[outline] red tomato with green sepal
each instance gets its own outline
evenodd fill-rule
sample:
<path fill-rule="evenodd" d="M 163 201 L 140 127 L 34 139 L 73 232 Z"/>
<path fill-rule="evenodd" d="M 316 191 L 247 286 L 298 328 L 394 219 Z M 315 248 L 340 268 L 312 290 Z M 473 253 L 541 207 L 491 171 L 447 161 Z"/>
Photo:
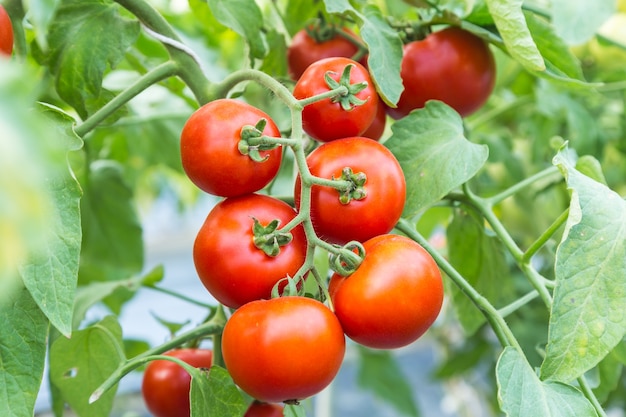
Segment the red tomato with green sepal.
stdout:
<path fill-rule="evenodd" d="M 308 104 L 304 108 L 302 112 L 303 127 L 306 133 L 315 139 L 326 142 L 342 138 L 361 135 L 372 123 L 376 115 L 378 107 L 379 98 L 372 80 L 367 69 L 359 63 L 348 58 L 334 57 L 320 60 L 310 65 L 297 82 L 294 88 L 293 94 L 296 99 L 305 99 L 328 92 L 341 83 L 353 91 L 343 96 L 328 98 Z M 331 84 L 325 78 L 326 74 L 330 75 Z M 345 71 L 346 67 L 351 68 L 348 76 Z"/>
<path fill-rule="evenodd" d="M 297 296 L 287 296 L 268 300 L 253 301 L 236 310 L 226 323 L 222 336 L 222 352 L 225 364 L 234 381 L 241 389 L 254 398 L 267 402 L 280 402 L 305 399 L 318 393 L 330 384 L 339 370 L 345 353 L 345 335 L 336 317 L 325 305 L 314 299 Z"/>
<path fill-rule="evenodd" d="M 358 195 L 346 202 L 342 200 L 342 193 L 331 186 L 313 185 L 311 191 L 310 214 L 315 232 L 322 239 L 331 243 L 344 244 L 353 240 L 363 242 L 375 236 L 390 232 L 402 215 L 406 196 L 406 183 L 402 169 L 393 154 L 382 144 L 372 139 L 360 137 L 351 137 L 337 140 L 323 144 L 312 152 L 307 158 L 307 164 L 312 175 L 328 180 L 342 178 L 345 168 L 350 168 L 353 174 L 365 173 L 366 180 L 362 187 L 355 187 L 354 193 L 364 191 L 364 196 Z M 294 191 L 296 207 L 299 207 L 301 198 L 301 179 L 298 175 Z"/>
<path fill-rule="evenodd" d="M 189 396 L 191 377 L 186 370 L 174 362 L 166 360 L 155 360 L 148 364 L 143 375 L 142 386 L 142 395 L 147 408 L 154 417 L 188 417 L 190 413 L 190 400 Z M 169 351 L 165 355 L 177 358 L 196 368 L 210 368 L 212 364 L 213 354 L 211 350 L 198 348 L 182 348 Z"/>
<path fill-rule="evenodd" d="M 496 73 L 494 56 L 487 43 L 477 36 L 466 30 L 456 27 L 450 27 L 429 35 L 423 40 L 414 41 L 405 45 L 401 68 L 401 76 L 404 88 L 396 108 L 389 107 L 386 112 L 395 119 L 403 117 L 415 109 L 422 108 L 428 100 L 440 100 L 456 110 L 462 116 L 467 116 L 475 112 L 486 102 L 494 88 Z"/>
<path fill-rule="evenodd" d="M 365 251 L 365 257 L 354 273 L 346 277 L 335 273 L 330 279 L 329 290 L 336 314 L 346 335 L 359 344 L 373 348 L 387 349 L 405 346 L 415 341 L 429 329 L 439 315 L 443 300 L 443 286 L 441 274 L 436 263 L 429 253 L 413 240 L 403 236 L 387 234 L 376 237 L 363 243 Z"/>
<path fill-rule="evenodd" d="M 183 168 L 192 182 L 205 192 L 222 197 L 230 197 L 252 193 L 265 187 L 277 174 L 281 164 L 282 148 L 278 147 L 270 150 L 262 150 L 258 153 L 262 161 L 254 161 L 250 155 L 242 154 L 239 149 L 243 126 L 256 126 L 260 120 L 267 120 L 261 131 L 263 135 L 277 138 L 281 136 L 279 129 L 268 115 L 259 109 L 241 101 L 232 99 L 220 99 L 208 103 L 192 114 L 182 130 L 180 147 Z"/>
<path fill-rule="evenodd" d="M 304 230 L 300 224 L 290 231 L 292 241 L 280 247 L 279 253 L 272 257 L 255 245 L 253 228 L 256 219 L 260 225 L 265 226 L 278 219 L 280 226 L 285 225 L 295 217 L 296 213 L 293 208 L 286 203 L 273 197 L 257 194 L 249 194 L 244 196 L 227 198 L 216 205 L 207 216 L 196 237 L 193 249 L 193 258 L 196 270 L 203 284 L 216 300 L 230 308 L 237 308 L 253 300 L 270 298 L 272 289 L 277 282 L 288 276 L 294 276 L 306 259 L 307 243 Z"/>

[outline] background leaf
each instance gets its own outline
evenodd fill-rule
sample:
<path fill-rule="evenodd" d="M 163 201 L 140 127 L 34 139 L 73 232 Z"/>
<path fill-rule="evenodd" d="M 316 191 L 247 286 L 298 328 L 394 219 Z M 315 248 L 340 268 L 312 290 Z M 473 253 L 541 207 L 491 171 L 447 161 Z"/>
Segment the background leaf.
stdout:
<path fill-rule="evenodd" d="M 602 24 L 615 12 L 616 6 L 616 0 L 595 0 L 592 5 L 589 1 L 583 0 L 551 0 L 551 10 L 552 20 L 557 35 L 570 45 L 578 45 L 591 39 Z"/>
<path fill-rule="evenodd" d="M 554 417 L 597 417 L 597 413 L 591 404 L 580 391 L 573 387 L 559 382 L 541 382 L 522 354 L 514 348 L 508 346 L 502 353 L 497 364 L 496 374 L 498 383 L 498 396 L 501 407 L 508 417 L 524 417 L 531 416 Z"/>
<path fill-rule="evenodd" d="M 453 109 L 439 101 L 428 101 L 424 109 L 419 109 L 393 124 L 392 129 L 393 135 L 384 143 L 394 154 L 402 167 L 407 183 L 407 199 L 403 216 L 409 217 L 417 214 L 420 210 L 437 201 L 453 190 L 472 178 L 487 160 L 488 150 L 487 146 L 470 143 L 464 136 L 462 120 Z"/>
<path fill-rule="evenodd" d="M 557 250 L 555 267 L 556 285 L 549 326 L 549 336 L 544 363 L 541 368 L 541 378 L 561 381 L 568 381 L 578 377 L 597 364 L 621 341 L 626 333 L 626 288 L 622 280 L 626 273 L 626 202 L 616 193 L 605 186 L 583 175 L 576 170 L 566 150 L 561 150 L 553 162 L 563 171 L 572 194 L 569 216 L 563 238 Z"/>
<path fill-rule="evenodd" d="M 44 367 L 48 329 L 48 321 L 26 289 L 22 288 L 12 293 L 10 299 L 0 299 L 0 388 L 0 415 L 8 417 L 16 417 L 33 416 L 35 403 L 40 388 Z"/>
<path fill-rule="evenodd" d="M 51 381 L 60 391 L 63 398 L 80 417 L 107 417 L 110 413 L 117 388 L 116 386 L 105 393 L 94 403 L 89 404 L 89 397 L 115 370 L 125 360 L 122 341 L 122 330 L 116 319 L 112 316 L 108 316 L 101 321 L 85 329 L 74 332 L 71 339 L 60 337 L 55 340 L 50 349 L 50 369 Z"/>
<path fill-rule="evenodd" d="M 192 375 L 190 395 L 191 405 L 191 417 L 221 416 L 226 417 L 240 417 L 245 413 L 247 406 L 241 393 L 236 386 L 228 373 L 224 368 L 214 365 L 208 373 L 206 370 L 197 370 Z"/>

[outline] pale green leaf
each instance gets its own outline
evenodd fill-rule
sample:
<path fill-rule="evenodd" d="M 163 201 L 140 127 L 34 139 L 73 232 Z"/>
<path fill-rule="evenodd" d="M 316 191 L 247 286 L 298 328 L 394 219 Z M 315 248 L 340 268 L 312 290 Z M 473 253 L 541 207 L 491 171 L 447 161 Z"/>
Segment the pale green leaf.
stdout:
<path fill-rule="evenodd" d="M 57 91 L 62 98 L 76 109 L 83 119 L 88 115 L 90 103 L 98 100 L 102 91 L 102 82 L 105 72 L 110 68 L 114 68 L 124 56 L 126 49 L 135 42 L 139 33 L 139 22 L 120 16 L 120 6 L 108 0 L 61 0 L 50 28 L 47 41 L 50 46 L 49 65 L 55 77 Z"/>
<path fill-rule="evenodd" d="M 90 404 L 89 399 L 91 395 L 119 366 L 125 360 L 122 341 L 122 332 L 119 324 L 114 317 L 108 316 L 101 321 L 85 329 L 74 332 L 71 339 L 60 337 L 53 342 L 50 352 L 50 373 L 51 381 L 59 390 L 64 400 L 69 404 L 79 417 L 108 417 L 112 407 L 117 386 L 107 391 L 96 401 Z"/>
<path fill-rule="evenodd" d="M 361 388 L 372 392 L 375 396 L 393 406 L 400 414 L 410 416 L 420 416 L 419 410 L 413 396 L 410 384 L 404 375 L 402 369 L 389 351 L 381 350 L 373 350 L 362 348 L 358 348 L 359 356 L 358 383 Z"/>
<path fill-rule="evenodd" d="M 554 159 L 554 164 L 560 168 L 566 177 L 568 186 L 572 193 L 569 215 L 562 240 L 557 250 L 555 268 L 556 285 L 549 326 L 549 335 L 545 359 L 541 369 L 542 379 L 566 381 L 579 377 L 600 362 L 623 338 L 626 333 L 626 288 L 623 283 L 626 272 L 626 201 L 612 190 L 577 171 L 566 150 L 561 150 Z"/>
<path fill-rule="evenodd" d="M 28 292 L 24 287 L 11 292 L 10 298 L 6 298 L 6 293 L 0 301 L 0 415 L 4 417 L 24 417 L 33 415 L 36 400 L 43 377 L 48 329 L 48 321 Z"/>
<path fill-rule="evenodd" d="M 552 21 L 556 31 L 557 35 L 570 45 L 578 45 L 586 42 L 592 38 L 600 27 L 616 10 L 616 0 L 594 0 L 592 4 L 587 0 L 551 0 L 551 9 Z"/>
<path fill-rule="evenodd" d="M 283 413 L 284 417 L 307 417 L 305 408 L 300 404 L 296 405 L 292 404 L 288 404 L 286 405 L 285 405 Z"/>
<path fill-rule="evenodd" d="M 250 48 L 250 58 L 263 58 L 267 52 L 263 34 L 263 17 L 260 9 L 254 0 L 207 0 L 209 6 L 216 19 L 222 24 L 230 28 L 240 35 L 245 38 Z"/>
<path fill-rule="evenodd" d="M 380 10 L 375 6 L 371 5 L 366 7 L 364 11 L 364 20 L 361 30 L 361 35 L 369 50 L 368 65 L 370 72 L 375 83 L 380 96 L 386 103 L 394 106 L 397 102 L 404 88 L 400 76 L 400 72 L 403 50 L 402 42 L 397 32 L 391 28 L 384 18 Z"/>
<path fill-rule="evenodd" d="M 524 1 L 520 0 L 486 0 L 489 11 L 510 55 L 527 69 L 534 72 L 541 71 L 545 71 L 546 67 L 543 59 L 535 43 L 532 38 L 528 28 L 521 7 Z"/>
<path fill-rule="evenodd" d="M 438 201 L 447 194 L 472 178 L 487 160 L 488 150 L 487 146 L 470 143 L 464 136 L 462 119 L 453 109 L 439 101 L 429 101 L 423 109 L 418 109 L 393 124 L 392 129 L 393 134 L 385 143 L 397 158 L 404 172 L 407 184 L 407 199 L 404 212 L 404 216 L 413 216 L 422 209 Z"/>
<path fill-rule="evenodd" d="M 236 386 L 228 373 L 224 368 L 214 365 L 208 373 L 206 370 L 197 370 L 192 373 L 191 387 L 190 391 L 191 417 L 221 416 L 226 417 L 241 417 L 246 411 L 247 405 L 241 393 Z"/>
<path fill-rule="evenodd" d="M 597 417 L 596 411 L 584 395 L 575 387 L 559 382 L 542 382 L 538 377 L 524 356 L 516 348 L 508 347 L 501 354 L 496 367 L 496 374 L 498 386 L 498 398 L 501 408 L 505 412 L 507 417 L 527 417 L 531 416 L 552 417 Z"/>
<path fill-rule="evenodd" d="M 448 253 L 450 262 L 461 275 L 483 296 L 496 306 L 500 306 L 507 302 L 512 302 L 514 297 L 513 280 L 502 278 L 508 274 L 508 266 L 503 245 L 500 239 L 484 227 L 483 222 L 467 212 L 456 212 L 452 221 L 447 228 Z M 474 334 L 485 321 L 484 315 L 469 298 L 456 285 L 450 285 L 451 290 L 453 306 L 459 321 L 468 335 Z"/>
<path fill-rule="evenodd" d="M 346 12 L 356 12 L 356 11 L 351 4 L 349 0 L 324 0 L 325 7 L 328 13 L 338 13 L 340 14 Z"/>

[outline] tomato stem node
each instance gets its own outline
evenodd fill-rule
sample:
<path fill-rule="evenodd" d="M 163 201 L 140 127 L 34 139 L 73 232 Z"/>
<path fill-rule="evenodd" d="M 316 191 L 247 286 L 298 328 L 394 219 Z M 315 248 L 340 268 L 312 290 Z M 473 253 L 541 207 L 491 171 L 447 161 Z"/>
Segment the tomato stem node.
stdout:
<path fill-rule="evenodd" d="M 354 84 L 350 84 L 350 74 L 351 70 L 354 66 L 354 64 L 349 64 L 344 69 L 339 81 L 332 78 L 331 75 L 336 73 L 330 71 L 326 72 L 324 77 L 329 89 L 334 90 L 342 86 L 346 87 L 347 91 L 344 93 L 336 96 L 331 99 L 332 102 L 339 103 L 344 111 L 350 111 L 356 107 L 366 103 L 368 99 L 362 100 L 355 96 L 369 85 L 365 81 Z"/>

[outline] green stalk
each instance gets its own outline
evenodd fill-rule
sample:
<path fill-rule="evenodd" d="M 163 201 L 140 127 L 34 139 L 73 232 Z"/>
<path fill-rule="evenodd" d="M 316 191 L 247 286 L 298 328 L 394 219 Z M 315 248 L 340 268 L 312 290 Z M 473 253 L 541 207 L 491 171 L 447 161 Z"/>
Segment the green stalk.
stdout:
<path fill-rule="evenodd" d="M 83 137 L 92 130 L 99 124 L 132 99 L 152 85 L 155 84 L 176 74 L 178 70 L 178 65 L 173 61 L 167 61 L 148 72 L 142 76 L 132 84 L 106 104 L 81 124 L 75 127 L 76 134 Z"/>
<path fill-rule="evenodd" d="M 181 300 L 197 306 L 205 308 L 213 312 L 216 310 L 216 307 L 194 299 L 172 290 L 162 287 L 155 285 L 149 285 L 144 287 L 172 296 Z"/>
<path fill-rule="evenodd" d="M 545 244 L 562 226 L 566 221 L 569 215 L 569 209 L 566 209 L 548 228 L 536 241 L 531 244 L 524 254 L 523 259 L 524 262 L 528 262 Z"/>

